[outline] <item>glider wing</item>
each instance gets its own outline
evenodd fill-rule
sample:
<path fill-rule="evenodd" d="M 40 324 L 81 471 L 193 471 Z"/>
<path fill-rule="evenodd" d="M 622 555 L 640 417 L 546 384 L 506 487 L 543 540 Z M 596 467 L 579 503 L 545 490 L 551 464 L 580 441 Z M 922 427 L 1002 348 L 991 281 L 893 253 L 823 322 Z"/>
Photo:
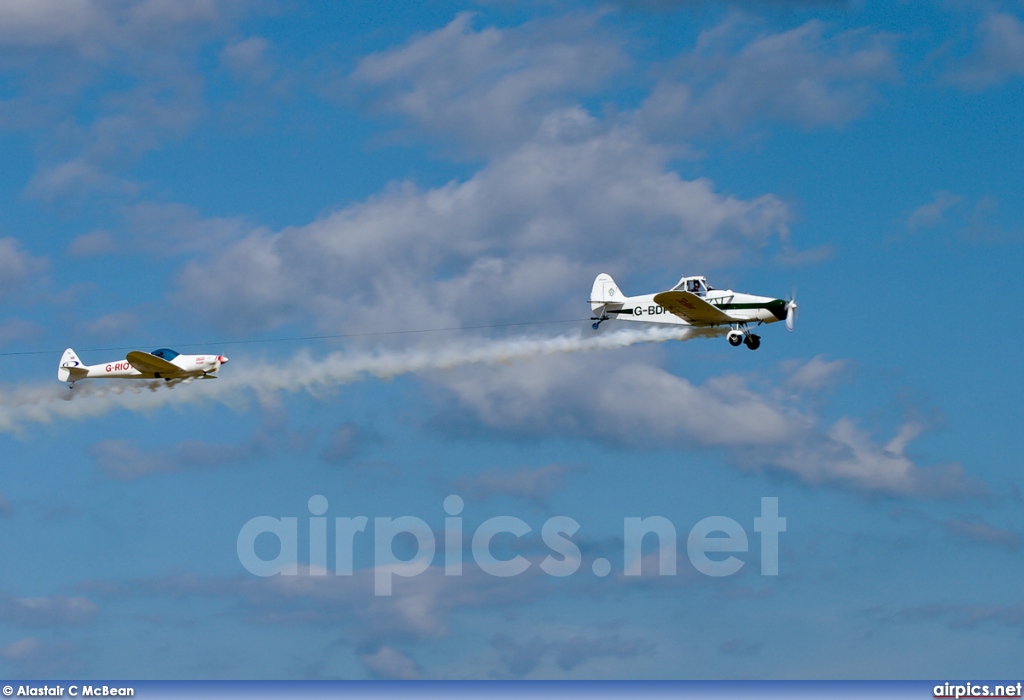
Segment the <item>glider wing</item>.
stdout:
<path fill-rule="evenodd" d="M 157 374 L 163 377 L 175 375 L 182 372 L 182 368 L 150 353 L 142 351 L 132 351 L 127 354 L 126 359 L 134 368 L 143 373 L 148 373 Z"/>

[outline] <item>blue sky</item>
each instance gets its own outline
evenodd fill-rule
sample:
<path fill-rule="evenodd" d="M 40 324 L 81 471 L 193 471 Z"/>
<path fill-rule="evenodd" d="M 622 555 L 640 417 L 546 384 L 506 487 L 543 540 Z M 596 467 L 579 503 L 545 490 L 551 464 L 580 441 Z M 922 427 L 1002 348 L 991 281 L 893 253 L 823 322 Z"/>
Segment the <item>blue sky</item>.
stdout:
<path fill-rule="evenodd" d="M 1007 313 L 1021 295 L 1024 8 L 1019 2 L 493 2 L 367 3 L 39 0 L 0 7 L 0 441 L 4 455 L 0 485 L 0 675 L 15 678 L 981 678 L 1019 674 L 1024 622 L 1019 414 L 1021 329 Z M 768 326 L 756 354 L 716 338 L 665 342 L 608 324 L 591 332 L 586 296 L 601 271 L 633 295 L 666 289 L 683 274 L 705 274 L 715 286 L 786 298 L 795 289 L 802 309 L 796 332 Z M 229 354 L 219 380 L 172 387 L 82 385 L 72 394 L 54 377 L 61 351 L 70 344 L 87 363 L 121 359 L 128 348 Z M 393 596 L 374 595 L 374 518 L 414 516 L 434 530 L 439 552 L 423 574 L 396 579 Z M 298 518 L 299 576 L 258 577 L 238 560 L 238 532 L 257 516 Z M 354 576 L 326 575 L 309 570 L 308 502 L 316 494 L 328 499 L 326 518 L 368 517 L 354 547 Z M 689 529 L 712 515 L 735 519 L 750 540 L 737 575 L 702 576 L 686 556 Z M 641 577 L 624 576 L 624 518 L 663 516 L 677 529 L 677 574 L 658 576 L 654 538 L 646 538 Z M 470 541 L 479 524 L 497 515 L 520 518 L 532 532 L 494 538 L 496 557 L 524 556 L 532 567 L 519 577 L 493 577 L 472 561 Z M 542 574 L 542 524 L 556 515 L 575 519 L 581 568 L 563 579 Z M 779 576 L 759 575 L 760 541 L 753 527 L 764 497 L 776 497 L 788 528 L 780 536 Z M 462 496 L 465 568 L 461 577 L 444 575 L 444 498 Z M 268 560 L 279 550 L 269 534 L 254 546 Z M 413 556 L 409 535 L 394 541 L 399 559 Z M 598 557 L 612 564 L 608 577 L 591 572 Z"/>

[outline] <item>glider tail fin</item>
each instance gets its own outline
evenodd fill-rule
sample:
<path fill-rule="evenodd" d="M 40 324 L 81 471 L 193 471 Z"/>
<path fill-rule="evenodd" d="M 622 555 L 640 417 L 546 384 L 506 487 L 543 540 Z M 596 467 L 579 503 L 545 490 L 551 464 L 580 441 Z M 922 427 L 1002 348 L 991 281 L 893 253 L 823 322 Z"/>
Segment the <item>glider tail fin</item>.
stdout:
<path fill-rule="evenodd" d="M 88 374 L 88 370 L 84 364 L 80 361 L 76 353 L 72 348 L 67 348 L 64 353 L 59 364 L 57 376 L 60 381 L 71 382 L 84 377 Z"/>
<path fill-rule="evenodd" d="M 601 273 L 595 279 L 591 294 L 590 300 L 592 311 L 596 312 L 609 302 L 623 302 L 624 296 L 610 275 L 606 273 Z"/>

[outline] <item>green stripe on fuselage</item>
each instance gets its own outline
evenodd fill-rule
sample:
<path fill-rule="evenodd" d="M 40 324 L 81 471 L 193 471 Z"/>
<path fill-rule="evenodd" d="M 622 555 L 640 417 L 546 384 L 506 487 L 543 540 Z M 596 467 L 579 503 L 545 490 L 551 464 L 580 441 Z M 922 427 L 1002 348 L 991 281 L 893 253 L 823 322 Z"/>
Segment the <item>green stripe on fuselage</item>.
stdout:
<path fill-rule="evenodd" d="M 776 299 L 766 303 L 730 303 L 720 304 L 713 301 L 708 302 L 724 311 L 750 309 L 759 309 L 763 308 L 768 310 L 779 320 L 784 320 L 786 317 L 786 303 L 784 300 Z"/>

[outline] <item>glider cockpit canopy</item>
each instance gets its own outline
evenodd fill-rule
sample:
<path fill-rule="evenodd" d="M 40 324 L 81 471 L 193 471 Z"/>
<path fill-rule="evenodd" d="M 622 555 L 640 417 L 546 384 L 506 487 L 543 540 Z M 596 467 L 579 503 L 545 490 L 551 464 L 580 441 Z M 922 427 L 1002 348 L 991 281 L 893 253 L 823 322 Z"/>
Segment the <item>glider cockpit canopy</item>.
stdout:
<path fill-rule="evenodd" d="M 171 349 L 165 348 L 154 350 L 151 354 L 156 357 L 169 361 L 171 361 L 179 355 L 180 353 Z"/>

